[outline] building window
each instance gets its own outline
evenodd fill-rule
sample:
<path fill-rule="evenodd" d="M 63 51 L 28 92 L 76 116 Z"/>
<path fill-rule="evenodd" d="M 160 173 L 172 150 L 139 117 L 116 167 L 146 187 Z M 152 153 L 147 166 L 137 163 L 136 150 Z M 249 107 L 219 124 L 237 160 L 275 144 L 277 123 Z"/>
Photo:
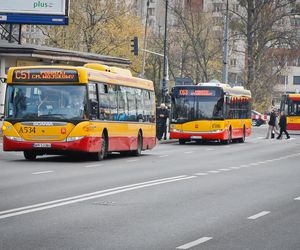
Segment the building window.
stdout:
<path fill-rule="evenodd" d="M 300 26 L 300 18 L 298 17 L 291 17 L 291 25 L 294 26 L 298 26 L 296 27 Z"/>
<path fill-rule="evenodd" d="M 294 76 L 293 79 L 293 84 L 296 85 L 300 85 L 300 76 Z"/>
<path fill-rule="evenodd" d="M 236 67 L 237 65 L 237 59 L 232 59 L 230 60 L 230 64 L 232 67 Z"/>
<path fill-rule="evenodd" d="M 278 83 L 281 85 L 285 85 L 288 81 L 288 76 L 281 75 L 279 76 L 278 77 Z"/>
<path fill-rule="evenodd" d="M 222 10 L 222 3 L 213 3 L 213 12 L 221 12 Z"/>
<path fill-rule="evenodd" d="M 149 8 L 149 14 L 150 16 L 154 16 L 155 13 L 155 9 L 153 8 Z"/>
<path fill-rule="evenodd" d="M 233 12 L 234 12 L 238 13 L 239 11 L 239 4 L 233 4 L 232 9 L 233 7 Z"/>
<path fill-rule="evenodd" d="M 300 57 L 294 57 L 293 60 L 292 66 L 299 67 L 300 65 Z"/>

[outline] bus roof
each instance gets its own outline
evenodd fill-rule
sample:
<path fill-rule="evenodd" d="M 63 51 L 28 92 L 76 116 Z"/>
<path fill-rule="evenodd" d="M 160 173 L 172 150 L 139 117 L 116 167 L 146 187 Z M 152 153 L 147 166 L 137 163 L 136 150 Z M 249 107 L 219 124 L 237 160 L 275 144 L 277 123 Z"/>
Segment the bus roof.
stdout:
<path fill-rule="evenodd" d="M 53 65 L 28 66 L 26 67 L 11 67 L 8 72 L 7 77 L 7 84 L 31 84 L 35 83 L 38 84 L 68 84 L 73 83 L 86 84 L 90 81 L 94 81 L 117 85 L 136 87 L 153 91 L 154 87 L 152 81 L 146 80 L 141 78 L 133 77 L 129 70 L 116 67 L 111 67 L 100 64 L 87 64 L 80 67 L 73 66 Z"/>
<path fill-rule="evenodd" d="M 288 94 L 288 98 L 291 100 L 298 101 L 300 101 L 300 94 L 299 93 L 297 94 Z"/>
<path fill-rule="evenodd" d="M 173 88 L 178 88 L 182 87 L 187 88 L 200 88 L 213 87 L 218 88 L 223 90 L 225 94 L 233 96 L 237 96 L 251 97 L 251 93 L 250 90 L 243 89 L 245 88 L 241 86 L 239 86 L 231 87 L 230 85 L 221 83 L 202 83 L 204 84 L 192 85 L 188 85 L 176 86 Z"/>

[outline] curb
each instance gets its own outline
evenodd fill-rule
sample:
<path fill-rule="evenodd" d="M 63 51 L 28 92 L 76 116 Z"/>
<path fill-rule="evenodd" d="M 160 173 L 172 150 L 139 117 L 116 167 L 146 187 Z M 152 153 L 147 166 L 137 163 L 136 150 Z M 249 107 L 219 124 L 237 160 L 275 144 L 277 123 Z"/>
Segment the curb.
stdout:
<path fill-rule="evenodd" d="M 178 141 L 177 139 L 169 139 L 165 140 L 157 141 L 157 144 L 170 144 L 175 142 L 179 142 Z"/>

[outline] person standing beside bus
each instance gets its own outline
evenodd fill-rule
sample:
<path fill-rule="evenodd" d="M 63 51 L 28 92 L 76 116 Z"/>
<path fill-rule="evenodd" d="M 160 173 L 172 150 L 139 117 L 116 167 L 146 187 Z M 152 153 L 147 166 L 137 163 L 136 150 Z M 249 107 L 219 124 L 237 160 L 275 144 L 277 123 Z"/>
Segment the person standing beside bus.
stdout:
<path fill-rule="evenodd" d="M 278 135 L 279 134 L 277 130 L 276 129 L 276 114 L 275 110 L 276 112 L 275 108 L 273 108 L 271 114 L 270 113 L 270 118 L 268 124 L 269 125 L 267 133 L 266 139 L 269 139 L 270 135 L 270 134 L 275 133 Z"/>
<path fill-rule="evenodd" d="M 159 108 L 158 108 L 156 113 L 157 121 L 157 139 L 159 140 L 163 139 L 162 138 L 164 134 L 164 136 L 165 141 L 167 137 L 166 133 L 167 127 L 166 129 L 167 124 L 167 120 L 169 116 L 169 113 L 164 103 L 162 103 Z"/>
<path fill-rule="evenodd" d="M 286 139 L 290 139 L 290 137 L 286 129 L 287 125 L 287 121 L 286 116 L 284 112 L 283 110 L 280 115 L 279 123 L 280 131 L 279 135 L 278 135 L 277 139 L 281 139 L 283 131 L 285 133 L 286 137 Z"/>

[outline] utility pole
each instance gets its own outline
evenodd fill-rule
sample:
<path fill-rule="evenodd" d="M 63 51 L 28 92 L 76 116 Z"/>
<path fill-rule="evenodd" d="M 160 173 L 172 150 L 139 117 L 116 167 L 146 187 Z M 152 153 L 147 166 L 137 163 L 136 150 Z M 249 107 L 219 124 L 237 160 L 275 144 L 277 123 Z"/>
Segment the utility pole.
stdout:
<path fill-rule="evenodd" d="M 164 42 L 164 56 L 163 69 L 163 73 L 162 90 L 162 99 L 164 103 L 166 101 L 167 83 L 169 79 L 168 80 L 167 71 L 167 66 L 168 68 L 167 61 L 167 22 L 168 16 L 167 18 L 168 12 L 168 0 L 166 0 L 165 13 L 165 25 Z"/>
<path fill-rule="evenodd" d="M 142 66 L 142 70 L 141 75 L 142 79 L 144 77 L 145 67 L 145 63 L 146 55 L 145 51 L 147 46 L 147 32 L 148 24 L 149 14 L 149 10 L 150 0 L 147 0 L 146 18 L 145 24 L 144 37 L 143 53 Z"/>
<path fill-rule="evenodd" d="M 223 54 L 223 83 L 228 83 L 228 22 L 229 16 L 228 0 L 226 0 L 226 7 L 224 19 L 224 37 Z"/>

